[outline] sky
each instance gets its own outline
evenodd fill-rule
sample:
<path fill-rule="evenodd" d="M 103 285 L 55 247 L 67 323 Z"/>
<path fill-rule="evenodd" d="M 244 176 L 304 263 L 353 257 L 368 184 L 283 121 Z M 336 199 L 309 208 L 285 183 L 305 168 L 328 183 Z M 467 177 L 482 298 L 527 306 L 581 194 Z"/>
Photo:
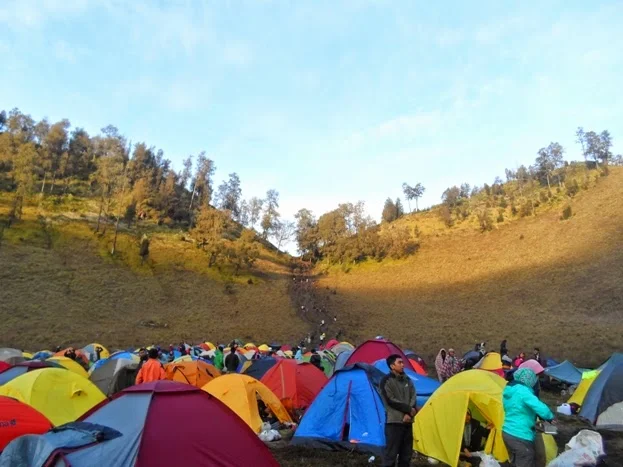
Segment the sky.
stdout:
<path fill-rule="evenodd" d="M 567 160 L 582 159 L 574 134 L 578 126 L 597 131 L 608 129 L 614 138 L 614 153 L 623 153 L 623 34 L 623 1 L 500 1 L 268 0 L 168 1 L 156 0 L 3 0 L 0 4 L 0 110 L 17 107 L 36 118 L 67 119 L 93 134 L 112 123 L 130 140 L 161 148 L 178 170 L 184 157 L 204 151 L 217 163 L 216 184 L 235 171 L 240 175 L 244 197 L 261 196 L 271 187 L 280 191 L 282 216 L 289 219 L 303 206 L 319 215 L 344 202 L 365 201 L 369 213 L 378 220 L 385 198 L 402 196 L 401 183 L 421 183 L 427 188 L 419 207 L 439 203 L 444 188 L 465 182 L 480 185 L 504 174 L 504 169 L 532 163 L 538 149 L 558 140 L 565 148 Z"/>

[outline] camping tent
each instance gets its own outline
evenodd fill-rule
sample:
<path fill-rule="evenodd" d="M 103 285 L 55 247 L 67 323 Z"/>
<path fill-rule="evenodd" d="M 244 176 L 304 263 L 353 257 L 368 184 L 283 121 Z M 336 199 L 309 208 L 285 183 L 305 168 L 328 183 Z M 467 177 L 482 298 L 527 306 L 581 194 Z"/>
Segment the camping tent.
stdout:
<path fill-rule="evenodd" d="M 173 362 L 165 366 L 166 375 L 168 380 L 189 384 L 200 388 L 213 379 L 221 375 L 221 371 L 212 365 L 200 360 L 195 361 L 183 362 Z"/>
<path fill-rule="evenodd" d="M 494 428 L 490 432 L 485 451 L 491 453 L 501 462 L 505 461 L 509 458 L 502 438 L 502 429 L 504 417 L 502 394 L 506 384 L 505 380 L 492 372 L 476 369 L 459 373 L 449 379 L 437 390 L 415 417 L 414 430 L 414 447 L 418 452 L 450 465 L 457 465 L 465 423 L 465 415 L 470 408 L 474 419 L 493 424 Z"/>
<path fill-rule="evenodd" d="M 578 369 L 572 363 L 566 360 L 561 363 L 557 365 L 551 367 L 547 367 L 544 372 L 548 376 L 561 382 L 572 385 L 576 385 L 580 383 L 582 378 L 582 372 Z"/>
<path fill-rule="evenodd" d="M 584 399 L 582 407 L 579 415 L 593 423 L 598 427 L 610 429 L 623 430 L 623 354 L 614 354 L 601 368 L 599 375 L 591 385 Z"/>
<path fill-rule="evenodd" d="M 335 356 L 331 352 L 327 351 L 319 351 L 317 352 L 320 357 L 320 362 L 323 369 L 324 374 L 329 378 L 333 374 L 335 365 Z M 303 356 L 303 362 L 310 362 L 312 354 L 308 353 Z"/>
<path fill-rule="evenodd" d="M 138 363 L 133 360 L 120 358 L 114 359 L 107 359 L 105 363 L 92 371 L 89 377 L 92 383 L 96 385 L 106 396 L 111 396 L 126 388 L 134 385 L 138 369 Z"/>
<path fill-rule="evenodd" d="M 57 364 L 78 375 L 85 378 L 88 378 L 88 373 L 81 364 L 70 358 L 66 357 L 51 357 L 47 361 Z"/>
<path fill-rule="evenodd" d="M 92 365 L 89 371 L 92 372 L 96 369 L 107 363 L 109 360 L 122 359 L 130 360 L 139 363 L 140 359 L 138 355 L 132 352 L 126 351 L 121 351 L 111 354 L 109 358 L 99 360 Z"/>
<path fill-rule="evenodd" d="M 346 363 L 352 354 L 354 350 L 345 350 L 337 355 L 335 364 L 334 368 L 334 372 L 344 368 L 346 365 Z"/>
<path fill-rule="evenodd" d="M 48 431 L 52 426 L 51 422 L 43 415 L 33 408 L 28 405 L 14 399 L 7 397 L 0 397 L 0 412 L 2 419 L 0 422 L 0 452 L 2 452 L 7 444 L 14 439 L 25 434 L 39 434 Z"/>
<path fill-rule="evenodd" d="M 412 381 L 416 389 L 417 399 L 416 404 L 417 408 L 421 408 L 426 403 L 429 398 L 439 387 L 442 384 L 437 380 L 420 375 L 414 371 L 405 369 L 405 373 Z M 385 374 L 389 374 L 390 370 L 385 359 L 381 359 L 374 363 L 374 366 Z"/>
<path fill-rule="evenodd" d="M 267 386 L 281 401 L 286 409 L 307 409 L 328 380 L 324 373 L 309 363 L 298 363 L 294 360 L 281 359 L 262 377 L 261 382 Z"/>
<path fill-rule="evenodd" d="M 244 374 L 256 379 L 259 380 L 264 376 L 269 369 L 273 367 L 277 363 L 278 359 L 271 357 L 268 357 L 256 360 L 252 360 L 250 365 L 244 370 Z"/>
<path fill-rule="evenodd" d="M 280 422 L 292 422 L 288 413 L 280 401 L 274 393 L 261 382 L 249 376 L 241 374 L 228 374 L 215 379 L 205 385 L 202 389 L 217 398 L 226 405 L 234 412 L 256 433 L 260 433 L 262 422 L 258 405 L 258 397 L 274 414 L 278 418 Z"/>
<path fill-rule="evenodd" d="M 381 339 L 375 339 L 373 340 L 368 340 L 356 348 L 347 360 L 346 365 L 350 365 L 356 363 L 366 363 L 372 365 L 378 360 L 382 358 L 386 358 L 394 353 L 398 355 L 404 360 L 405 369 L 415 370 L 400 348 L 391 342 Z"/>
<path fill-rule="evenodd" d="M 88 345 L 81 349 L 84 354 L 88 357 L 90 362 L 93 363 L 97 360 L 97 355 L 96 348 L 99 347 L 102 349 L 99 356 L 101 360 L 110 357 L 110 352 L 102 345 L 97 343 L 93 343 Z"/>
<path fill-rule="evenodd" d="M 21 350 L 10 348 L 0 348 L 0 362 L 5 362 L 12 365 L 25 361 L 25 359 Z"/>
<path fill-rule="evenodd" d="M 11 397 L 32 406 L 44 415 L 53 423 L 57 425 L 73 421 L 95 405 L 105 399 L 104 394 L 92 383 L 87 379 L 65 369 L 53 368 L 47 368 L 26 373 L 0 387 L 0 395 Z"/>
<path fill-rule="evenodd" d="M 182 465 L 234 467 L 247 465 L 273 467 L 278 465 L 267 448 L 252 431 L 247 428 L 233 413 L 217 400 L 195 386 L 169 381 L 159 381 L 135 386 L 125 389 L 111 400 L 99 405 L 82 417 L 83 421 L 109 427 L 122 433 L 121 437 L 70 454 L 66 457 L 72 466 L 113 465 L 117 467 Z M 206 431 L 211 426 L 217 428 Z"/>
<path fill-rule="evenodd" d="M 582 374 L 582 380 L 575 390 L 572 395 L 567 402 L 570 404 L 577 404 L 578 406 L 582 406 L 585 398 L 589 390 L 593 383 L 600 374 L 599 369 L 594 371 L 586 372 Z"/>
<path fill-rule="evenodd" d="M 0 386 L 5 384 L 19 376 L 23 374 L 28 372 L 45 368 L 65 368 L 60 365 L 56 363 L 47 361 L 24 361 L 26 362 L 19 363 L 1 372 L 0 373 Z"/>
<path fill-rule="evenodd" d="M 336 372 L 318 395 L 303 417 L 290 444 L 330 449 L 343 448 L 381 454 L 385 444 L 384 424 L 385 420 L 385 410 L 377 388 L 384 373 L 372 366 L 361 362 L 344 368 Z"/>
<path fill-rule="evenodd" d="M 495 352 L 489 352 L 477 363 L 474 366 L 474 368 L 489 371 L 494 373 L 501 377 L 504 377 L 504 372 L 502 368 L 502 364 L 501 355 Z"/>
<path fill-rule="evenodd" d="M 404 353 L 407 357 L 409 360 L 414 361 L 421 367 L 424 372 L 423 374 L 425 375 L 427 374 L 428 368 L 426 363 L 424 359 L 419 355 L 412 350 L 405 350 Z M 419 373 L 417 374 L 422 374 L 422 373 L 417 372 Z"/>
<path fill-rule="evenodd" d="M 83 350 L 79 349 L 74 349 L 75 355 L 76 355 L 76 359 L 80 361 L 86 367 L 88 367 L 90 363 L 89 361 L 89 357 L 85 354 Z M 53 357 L 64 357 L 66 352 L 71 348 L 67 348 L 65 349 L 55 353 Z"/>
<path fill-rule="evenodd" d="M 334 355 L 339 356 L 341 353 L 354 350 L 354 346 L 351 344 L 347 342 L 341 342 L 339 343 L 334 345 L 330 347 L 327 347 Z"/>

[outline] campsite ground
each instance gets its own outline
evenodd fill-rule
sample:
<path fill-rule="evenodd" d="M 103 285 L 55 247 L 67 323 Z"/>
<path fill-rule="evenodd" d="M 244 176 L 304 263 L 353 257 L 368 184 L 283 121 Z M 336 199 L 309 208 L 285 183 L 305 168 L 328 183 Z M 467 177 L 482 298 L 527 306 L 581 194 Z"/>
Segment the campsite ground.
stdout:
<path fill-rule="evenodd" d="M 374 462 L 369 462 L 370 455 L 343 451 L 339 452 L 323 451 L 315 449 L 288 446 L 286 442 L 280 442 L 273 445 L 273 453 L 282 467 L 302 467 L 306 466 L 323 467 L 354 467 L 374 465 L 380 465 L 380 460 L 377 456 Z M 601 467 L 620 467 L 623 463 L 623 433 L 603 431 L 601 433 L 605 445 L 606 457 Z M 564 449 L 565 444 L 582 429 L 591 429 L 591 427 L 575 417 L 557 416 L 559 433 L 556 438 L 561 453 Z M 556 406 L 564 402 L 564 398 L 557 392 L 542 392 L 541 397 L 554 411 Z M 426 458 L 416 454 L 412 461 L 411 466 L 416 467 L 430 466 Z"/>

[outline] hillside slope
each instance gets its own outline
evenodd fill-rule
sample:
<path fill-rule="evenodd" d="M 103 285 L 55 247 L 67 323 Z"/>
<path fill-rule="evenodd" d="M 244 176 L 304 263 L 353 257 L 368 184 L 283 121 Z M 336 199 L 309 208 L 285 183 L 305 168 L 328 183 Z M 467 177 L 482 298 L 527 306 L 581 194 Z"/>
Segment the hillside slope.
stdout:
<path fill-rule="evenodd" d="M 94 222 L 87 207 L 79 206 L 77 211 L 46 212 L 41 216 L 41 208 L 31 203 L 25 211 L 24 220 L 3 231 L 0 246 L 0 347 L 9 346 L 32 350 L 68 345 L 84 345 L 95 340 L 115 349 L 150 343 L 164 344 L 208 340 L 223 342 L 232 338 L 265 342 L 274 340 L 297 341 L 306 335 L 309 326 L 297 316 L 289 291 L 291 276 L 287 257 L 261 245 L 260 257 L 252 269 L 233 275 L 230 268 L 209 268 L 207 256 L 180 232 L 149 225 L 123 230 L 119 235 L 115 257 L 111 259 L 112 227 L 104 234 L 93 234 Z M 151 240 L 149 258 L 143 265 L 138 254 L 138 240 L 143 231 L 149 233 Z M 10 196 L 0 197 L 0 215 L 7 210 Z"/>
<path fill-rule="evenodd" d="M 574 215 L 568 220 L 560 221 L 560 209 L 525 218 L 485 233 L 470 229 L 451 229 L 444 235 L 429 235 L 422 240 L 420 252 L 405 261 L 361 264 L 345 272 L 334 267 L 317 282 L 317 289 L 323 293 L 335 293 L 333 304 L 349 337 L 356 340 L 382 334 L 431 358 L 442 347 L 465 351 L 483 339 L 494 349 L 504 337 L 508 339 L 511 352 L 530 351 L 536 344 L 545 354 L 560 358 L 567 357 L 586 364 L 599 362 L 611 352 L 623 346 L 623 198 L 623 171 L 616 169 L 607 177 L 601 178 L 596 186 L 577 195 L 571 203 Z M 420 214 L 409 216 L 415 221 Z"/>

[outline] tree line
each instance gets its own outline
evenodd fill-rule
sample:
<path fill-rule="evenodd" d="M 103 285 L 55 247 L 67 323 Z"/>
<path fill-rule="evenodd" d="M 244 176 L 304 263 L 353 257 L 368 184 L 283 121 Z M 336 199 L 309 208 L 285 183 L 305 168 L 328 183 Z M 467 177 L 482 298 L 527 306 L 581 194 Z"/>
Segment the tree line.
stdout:
<path fill-rule="evenodd" d="M 45 118 L 38 121 L 16 108 L 9 111 L 0 111 L 0 189 L 13 193 L 7 226 L 21 219 L 25 200 L 36 193 L 42 197 L 70 195 L 88 197 L 97 200 L 98 215 L 94 231 L 99 232 L 111 224 L 115 226 L 115 237 L 111 253 L 114 253 L 119 222 L 124 222 L 129 227 L 137 221 L 148 219 L 160 224 L 177 225 L 189 228 L 192 237 L 200 239 L 200 245 L 205 249 L 210 242 L 210 264 L 217 264 L 220 257 L 226 257 L 238 265 L 234 252 L 224 248 L 220 240 L 241 238 L 241 243 L 251 243 L 249 234 L 243 235 L 242 226 L 257 230 L 260 237 L 282 243 L 292 227 L 292 223 L 282 222 L 279 210 L 279 193 L 273 189 L 268 190 L 264 198 L 254 197 L 243 200 L 240 177 L 234 172 L 217 187 L 214 182 L 215 162 L 203 151 L 184 159 L 181 171 L 175 171 L 163 151 L 143 142 L 133 144 L 112 125 L 103 128 L 100 134 L 90 135 L 84 128 L 72 127 L 67 118 L 53 123 Z M 238 251 L 238 256 L 248 259 L 256 254 L 245 255 Z M 252 250 L 248 244 L 243 249 Z M 219 241 L 214 240 L 219 233 Z"/>

